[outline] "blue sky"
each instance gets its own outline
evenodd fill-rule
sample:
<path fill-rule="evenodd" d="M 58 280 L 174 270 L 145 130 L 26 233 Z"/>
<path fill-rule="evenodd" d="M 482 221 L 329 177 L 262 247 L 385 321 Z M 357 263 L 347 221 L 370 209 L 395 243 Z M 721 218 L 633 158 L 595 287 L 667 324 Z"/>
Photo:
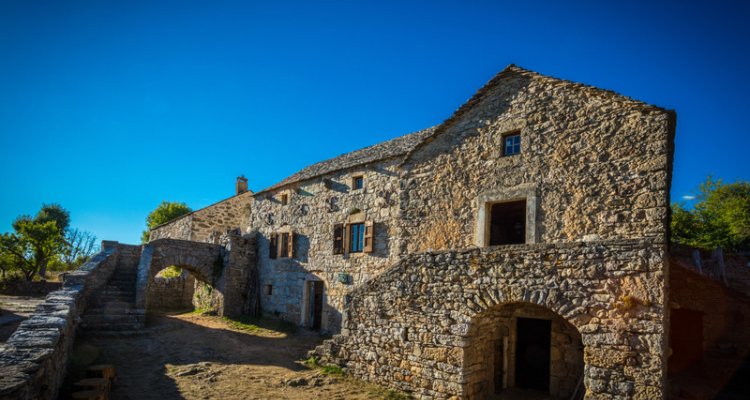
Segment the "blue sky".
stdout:
<path fill-rule="evenodd" d="M 678 118 L 672 199 L 688 196 L 709 173 L 727 180 L 750 179 L 747 157 L 750 140 L 747 124 L 750 87 L 750 5 L 741 1 L 518 2 L 438 1 L 309 2 L 67 1 L 2 0 L 0 8 L 0 231 L 7 231 L 17 214 L 34 214 L 44 202 L 58 202 L 71 211 L 73 224 L 102 238 L 137 244 L 146 214 L 163 200 L 183 201 L 196 209 L 233 195 L 235 177 L 244 173 L 254 191 L 268 186 L 308 164 L 441 122 L 496 73 L 511 63 L 546 74 L 614 90 L 631 97 L 677 111 Z"/>

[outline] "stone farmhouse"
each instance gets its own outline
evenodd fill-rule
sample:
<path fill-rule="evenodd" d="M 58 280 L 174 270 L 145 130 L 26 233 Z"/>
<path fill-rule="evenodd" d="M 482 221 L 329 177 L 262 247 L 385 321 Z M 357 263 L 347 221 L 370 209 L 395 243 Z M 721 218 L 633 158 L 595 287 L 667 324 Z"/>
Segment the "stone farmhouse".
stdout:
<path fill-rule="evenodd" d="M 309 166 L 273 186 L 255 193 L 248 191 L 246 178 L 237 178 L 237 195 L 151 230 L 151 244 L 168 239 L 220 244 L 228 232 L 251 237 L 255 250 L 249 292 L 218 304 L 246 312 L 248 307 L 336 336 L 315 350 L 318 356 L 346 367 L 356 376 L 398 388 L 426 398 L 484 398 L 509 387 L 537 389 L 562 400 L 574 397 L 655 399 L 664 396 L 668 339 L 668 275 L 667 250 L 669 193 L 676 114 L 612 92 L 543 75 L 511 65 L 494 77 L 442 124 Z M 146 292 L 162 291 L 155 307 L 185 306 L 194 295 L 192 282 L 168 285 L 150 275 Z M 188 262 L 172 261 L 190 271 L 198 270 Z M 209 281 L 198 272 L 196 290 Z"/>
<path fill-rule="evenodd" d="M 76 330 L 141 329 L 147 312 L 160 309 L 211 308 L 223 315 L 265 314 L 334 335 L 310 353 L 346 368 L 354 376 L 408 392 L 422 399 L 487 399 L 505 391 L 522 390 L 555 399 L 660 399 L 668 395 L 667 372 L 677 355 L 699 354 L 728 331 L 744 332 L 709 311 L 720 306 L 733 316 L 726 287 L 710 291 L 710 296 L 694 296 L 703 278 L 681 268 L 671 275 L 668 248 L 669 197 L 676 113 L 600 89 L 542 75 L 510 64 L 439 125 L 317 163 L 260 192 L 249 191 L 247 178 L 237 178 L 236 195 L 151 230 L 149 243 L 139 247 L 104 241 L 102 253 L 66 279 L 63 290 L 50 294 L 37 315 L 24 322 L 0 350 L 0 399 L 53 399 L 65 372 L 65 362 Z M 670 337 L 670 310 L 689 307 L 699 314 L 679 310 L 681 329 L 696 333 L 683 342 Z M 158 273 L 170 265 L 184 269 L 179 278 L 164 278 Z M 750 308 L 737 311 L 749 317 L 741 320 L 750 326 Z M 694 321 L 705 314 L 706 328 Z"/>

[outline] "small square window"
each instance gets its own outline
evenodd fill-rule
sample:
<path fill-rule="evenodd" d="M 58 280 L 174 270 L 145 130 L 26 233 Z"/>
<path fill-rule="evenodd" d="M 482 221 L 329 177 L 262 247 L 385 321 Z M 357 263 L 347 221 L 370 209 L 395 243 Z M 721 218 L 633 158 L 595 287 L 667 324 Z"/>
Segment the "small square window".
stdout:
<path fill-rule="evenodd" d="M 267 285 L 265 285 L 265 291 L 264 289 L 265 295 L 269 295 L 269 296 L 273 294 L 273 286 L 269 284 Z"/>
<path fill-rule="evenodd" d="M 363 189 L 364 185 L 364 180 L 363 176 L 354 176 L 352 182 L 352 189 L 355 190 Z"/>
<path fill-rule="evenodd" d="M 288 194 L 281 194 L 280 199 L 282 205 L 287 205 L 288 203 Z"/>
<path fill-rule="evenodd" d="M 509 156 L 513 155 L 520 154 L 521 150 L 521 138 L 520 133 L 515 133 L 503 137 L 503 156 Z"/>

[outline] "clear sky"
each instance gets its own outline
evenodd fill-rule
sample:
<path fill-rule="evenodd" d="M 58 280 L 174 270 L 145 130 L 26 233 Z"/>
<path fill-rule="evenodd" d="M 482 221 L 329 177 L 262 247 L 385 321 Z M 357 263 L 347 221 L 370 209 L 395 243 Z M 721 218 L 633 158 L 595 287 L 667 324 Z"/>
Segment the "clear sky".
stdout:
<path fill-rule="evenodd" d="M 690 196 L 709 173 L 727 180 L 750 179 L 748 116 L 750 88 L 750 7 L 746 1 L 487 1 L 430 1 L 252 2 L 1 0 L 0 11 L 0 231 L 10 230 L 10 221 L 19 214 L 34 214 L 44 202 L 58 202 L 72 212 L 72 225 L 92 232 L 99 238 L 137 244 L 146 214 L 163 200 L 182 201 L 196 209 L 233 195 L 235 176 L 245 174 L 253 191 L 265 188 L 311 163 L 440 123 L 495 74 L 511 63 L 548 75 L 583 82 L 677 111 L 678 117 L 672 200 Z"/>

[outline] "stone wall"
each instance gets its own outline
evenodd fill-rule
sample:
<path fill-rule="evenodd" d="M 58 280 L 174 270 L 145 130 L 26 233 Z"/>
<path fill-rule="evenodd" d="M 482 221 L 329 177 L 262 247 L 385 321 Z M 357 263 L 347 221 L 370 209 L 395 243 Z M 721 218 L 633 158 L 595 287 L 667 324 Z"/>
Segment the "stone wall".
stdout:
<path fill-rule="evenodd" d="M 257 305 L 257 301 L 249 300 L 249 292 L 257 293 L 253 285 L 257 277 L 257 270 L 255 260 L 255 234 L 243 236 L 234 234 L 221 236 L 220 244 L 200 243 L 183 240 L 169 239 L 157 239 L 144 245 L 138 269 L 136 289 L 136 305 L 149 311 L 162 308 L 162 306 L 174 304 L 171 300 L 167 302 L 160 300 L 158 296 L 166 296 L 170 299 L 180 299 L 181 305 L 186 291 L 184 286 L 174 285 L 167 286 L 164 281 L 156 278 L 157 273 L 166 267 L 173 266 L 181 268 L 195 278 L 196 282 L 196 291 L 203 294 L 205 285 L 210 286 L 208 299 L 200 299 L 200 306 L 216 309 L 220 315 L 239 315 Z M 166 293 L 169 289 L 173 293 Z"/>
<path fill-rule="evenodd" d="M 195 289 L 195 278 L 188 271 L 184 271 L 180 276 L 172 277 L 164 277 L 156 276 L 151 283 L 147 300 L 147 309 L 154 310 L 187 310 L 193 308 L 193 296 Z"/>
<path fill-rule="evenodd" d="M 168 238 L 218 244 L 221 236 L 230 230 L 239 229 L 239 232 L 247 232 L 250 219 L 253 192 L 245 192 L 188 214 L 177 219 L 152 229 L 150 233 L 150 241 L 162 238 Z"/>
<path fill-rule="evenodd" d="M 683 309 L 701 312 L 703 326 L 702 332 L 682 332 L 678 334 L 691 335 L 700 335 L 703 339 L 703 351 L 707 353 L 725 346 L 736 358 L 735 362 L 741 362 L 746 355 L 750 355 L 750 300 L 746 294 L 738 292 L 725 286 L 721 281 L 698 274 L 690 265 L 686 265 L 674 258 L 670 261 L 670 277 L 669 304 L 671 310 Z M 731 363 L 731 359 L 723 359 L 724 363 Z"/>
<path fill-rule="evenodd" d="M 69 356 L 74 340 L 77 327 L 89 297 L 104 286 L 114 271 L 121 255 L 126 258 L 138 252 L 139 246 L 121 245 L 115 242 L 103 241 L 102 251 L 77 270 L 66 275 L 63 289 L 50 293 L 29 319 L 23 322 L 4 345 L 0 345 L 0 400 L 26 400 L 55 399 L 64 378 Z"/>
<path fill-rule="evenodd" d="M 500 74 L 435 131 L 433 137 L 415 149 L 405 163 L 401 197 L 404 254 L 420 251 L 481 246 L 486 204 L 526 198 L 529 235 L 526 242 L 553 243 L 571 241 L 651 237 L 665 240 L 674 128 L 674 114 L 606 91 L 547 77 L 512 67 Z M 511 132 L 521 132 L 521 153 L 503 157 L 503 137 Z"/>
<path fill-rule="evenodd" d="M 305 319 L 306 298 L 305 283 L 311 281 L 322 281 L 325 287 L 324 304 L 321 330 L 339 332 L 345 296 L 352 288 L 376 276 L 398 259 L 396 221 L 398 214 L 398 182 L 397 160 L 391 159 L 371 164 L 365 167 L 337 171 L 306 181 L 258 195 L 253 206 L 252 226 L 259 230 L 258 253 L 262 308 L 265 313 L 278 315 L 287 320 L 303 325 L 311 323 Z M 354 217 L 374 222 L 373 252 L 369 253 L 334 254 L 333 243 L 334 225 L 350 222 Z M 269 255 L 269 237 L 276 232 L 292 232 L 294 236 L 294 257 L 271 259 Z M 364 188 L 355 190 L 351 189 L 354 176 L 363 176 Z M 285 206 L 281 200 L 283 194 L 288 202 Z"/>
<path fill-rule="evenodd" d="M 576 389 L 583 374 L 583 346 L 580 334 L 576 328 L 555 313 L 544 307 L 521 303 L 514 303 L 503 306 L 491 308 L 480 318 L 475 318 L 476 322 L 472 327 L 471 335 L 474 344 L 464 352 L 465 366 L 469 369 L 476 367 L 474 374 L 476 387 L 470 389 L 471 394 L 494 393 L 506 386 L 512 386 L 519 374 L 516 368 L 516 362 L 519 357 L 526 358 L 528 354 L 518 355 L 516 350 L 518 341 L 517 326 L 518 318 L 530 318 L 550 321 L 550 353 L 549 390 L 554 398 L 569 400 Z M 543 358 L 543 354 L 535 354 L 536 358 Z"/>
<path fill-rule="evenodd" d="M 487 342 L 480 326 L 493 322 L 506 306 L 519 303 L 543 307 L 571 325 L 581 334 L 587 398 L 609 399 L 622 398 L 649 399 L 661 398 L 665 375 L 665 245 L 653 240 L 622 240 L 587 243 L 518 245 L 408 255 L 393 268 L 352 292 L 341 334 L 317 349 L 317 354 L 347 367 L 354 376 L 404 390 L 425 398 L 484 398 L 495 386 L 488 373 L 493 367 L 482 348 Z M 557 398 L 569 391 L 570 379 L 560 375 Z"/>

